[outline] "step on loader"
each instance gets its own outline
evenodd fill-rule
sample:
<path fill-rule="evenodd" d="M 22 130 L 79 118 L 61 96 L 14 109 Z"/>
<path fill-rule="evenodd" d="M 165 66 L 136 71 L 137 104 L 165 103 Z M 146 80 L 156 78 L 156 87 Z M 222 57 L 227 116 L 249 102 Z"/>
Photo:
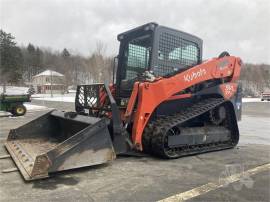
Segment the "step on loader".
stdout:
<path fill-rule="evenodd" d="M 112 161 L 120 154 L 136 155 L 144 153 L 168 159 L 231 148 L 237 145 L 239 138 L 239 132 L 237 122 L 241 116 L 241 87 L 237 82 L 239 78 L 242 63 L 240 57 L 230 56 L 228 52 L 223 52 L 217 57 L 202 62 L 202 40 L 193 35 L 153 23 L 149 23 L 117 35 L 120 42 L 119 54 L 115 59 L 112 84 L 108 85 L 102 84 L 78 85 L 75 101 L 75 112 L 65 112 L 54 110 L 16 129 L 11 130 L 5 145 L 25 180 L 32 180 L 49 177 L 51 173 L 76 168 L 106 163 Z"/>

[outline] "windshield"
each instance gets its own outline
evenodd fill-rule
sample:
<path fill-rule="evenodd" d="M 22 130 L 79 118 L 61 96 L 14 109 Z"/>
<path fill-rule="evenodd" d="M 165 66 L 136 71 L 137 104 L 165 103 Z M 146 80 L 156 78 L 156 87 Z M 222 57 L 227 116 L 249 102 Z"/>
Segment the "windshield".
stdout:
<path fill-rule="evenodd" d="M 123 75 L 122 79 L 126 80 L 130 80 L 134 79 L 139 76 L 138 75 L 146 70 L 150 65 L 151 44 L 151 36 L 152 35 L 149 34 L 142 36 L 131 40 L 127 43 L 126 48 L 124 51 L 124 61 Z"/>

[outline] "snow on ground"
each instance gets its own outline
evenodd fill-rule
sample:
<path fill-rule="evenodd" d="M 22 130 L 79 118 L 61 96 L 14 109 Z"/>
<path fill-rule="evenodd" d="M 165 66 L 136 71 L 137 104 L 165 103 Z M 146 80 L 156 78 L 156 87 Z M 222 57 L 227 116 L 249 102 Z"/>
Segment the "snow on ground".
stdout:
<path fill-rule="evenodd" d="M 70 93 L 64 94 L 53 94 L 52 98 L 51 95 L 52 94 L 35 94 L 31 96 L 32 99 L 48 101 L 68 102 L 74 103 L 75 101 L 76 90 L 69 90 Z M 6 86 L 6 94 L 18 95 L 19 94 L 26 94 L 28 90 L 28 87 L 7 86 Z M 262 98 L 244 98 L 243 97 L 242 102 L 262 102 L 261 99 Z M 0 95 L 3 91 L 3 88 L 4 87 L 0 86 Z"/>
<path fill-rule="evenodd" d="M 74 93 L 62 94 L 54 94 L 52 98 L 50 94 L 38 94 L 32 95 L 32 99 L 41 100 L 50 101 L 71 102 L 75 102 L 75 95 L 76 97 L 75 91 Z M 260 98 L 244 98 L 243 97 L 242 102 L 262 102 Z"/>
<path fill-rule="evenodd" d="M 71 90 L 73 89 L 67 91 L 70 93 L 76 93 L 76 90 Z"/>
<path fill-rule="evenodd" d="M 75 102 L 75 95 L 77 94 L 73 93 L 70 93 L 66 94 L 53 94 L 52 98 L 50 94 L 35 94 L 31 96 L 32 99 L 39 100 L 50 101 L 67 102 Z"/>
<path fill-rule="evenodd" d="M 262 98 L 242 98 L 242 102 L 262 102 L 261 99 Z"/>
<path fill-rule="evenodd" d="M 28 111 L 36 111 L 45 110 L 49 108 L 45 106 L 35 105 L 28 103 L 24 103 L 23 105 L 25 106 Z"/>
<path fill-rule="evenodd" d="M 75 101 L 76 90 L 72 91 L 71 89 L 70 93 L 66 94 L 53 94 L 52 98 L 51 95 L 52 94 L 35 94 L 31 96 L 32 99 L 48 101 L 68 102 L 74 103 Z M 23 94 L 27 93 L 28 89 L 27 87 L 21 87 L 11 86 L 7 86 L 6 89 L 6 94 L 11 94 L 15 95 L 19 94 Z M 242 102 L 261 102 L 261 98 L 244 98 L 243 97 Z M 0 86 L 0 94 L 3 92 L 3 88 L 4 87 Z"/>
<path fill-rule="evenodd" d="M 10 86 L 6 86 L 6 93 L 4 94 L 10 95 L 14 95 L 27 94 L 28 89 L 29 89 L 28 87 L 24 87 Z M 0 94 L 3 93 L 3 86 L 0 86 Z"/>

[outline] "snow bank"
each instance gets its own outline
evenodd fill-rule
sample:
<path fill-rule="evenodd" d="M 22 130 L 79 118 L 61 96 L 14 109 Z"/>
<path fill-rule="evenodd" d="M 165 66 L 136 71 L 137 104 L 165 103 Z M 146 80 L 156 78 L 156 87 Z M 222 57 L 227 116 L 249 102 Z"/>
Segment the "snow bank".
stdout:
<path fill-rule="evenodd" d="M 49 109 L 48 107 L 44 106 L 35 105 L 27 103 L 24 103 L 24 105 L 28 111 L 39 111 Z"/>
<path fill-rule="evenodd" d="M 69 102 L 74 103 L 75 101 L 75 95 L 77 94 L 73 93 L 68 93 L 70 94 L 53 94 L 53 96 L 52 98 L 50 94 L 38 94 L 32 95 L 32 99 L 37 100 L 51 101 L 64 102 Z"/>
<path fill-rule="evenodd" d="M 59 95 L 53 95 L 53 97 L 52 98 L 50 94 L 40 94 L 32 95 L 32 99 L 40 100 L 51 101 L 66 102 L 70 102 L 74 103 L 75 101 L 75 93 L 69 93 L 71 94 L 66 94 L 62 95 L 58 94 Z M 244 98 L 243 97 L 242 102 L 246 103 L 247 102 L 262 102 L 260 98 Z"/>
<path fill-rule="evenodd" d="M 242 98 L 242 102 L 245 102 L 243 103 L 248 102 L 262 102 L 261 99 L 262 98 Z"/>
<path fill-rule="evenodd" d="M 16 95 L 27 94 L 29 88 L 27 87 L 10 86 L 9 86 L 6 86 L 6 93 L 4 94 L 11 95 Z M 0 94 L 3 93 L 3 86 L 0 86 Z"/>
<path fill-rule="evenodd" d="M 75 98 L 76 94 L 74 93 L 70 93 L 68 94 L 54 94 L 52 98 L 50 94 L 35 94 L 31 96 L 33 100 L 34 99 L 39 100 L 51 101 L 66 102 L 70 102 L 74 103 L 75 102 Z M 242 102 L 246 103 L 247 102 L 262 102 L 261 99 L 262 98 L 244 98 L 243 97 Z"/>

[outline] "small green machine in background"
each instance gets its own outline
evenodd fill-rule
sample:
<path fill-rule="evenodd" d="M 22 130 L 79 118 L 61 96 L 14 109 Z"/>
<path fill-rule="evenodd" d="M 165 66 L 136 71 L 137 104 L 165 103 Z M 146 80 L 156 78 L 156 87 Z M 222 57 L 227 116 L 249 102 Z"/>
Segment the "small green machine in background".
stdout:
<path fill-rule="evenodd" d="M 30 99 L 31 94 L 14 95 L 0 94 L 0 111 L 6 111 L 11 113 L 15 116 L 23 116 L 26 112 L 26 108 L 23 104 L 24 102 L 28 102 L 32 101 Z"/>

